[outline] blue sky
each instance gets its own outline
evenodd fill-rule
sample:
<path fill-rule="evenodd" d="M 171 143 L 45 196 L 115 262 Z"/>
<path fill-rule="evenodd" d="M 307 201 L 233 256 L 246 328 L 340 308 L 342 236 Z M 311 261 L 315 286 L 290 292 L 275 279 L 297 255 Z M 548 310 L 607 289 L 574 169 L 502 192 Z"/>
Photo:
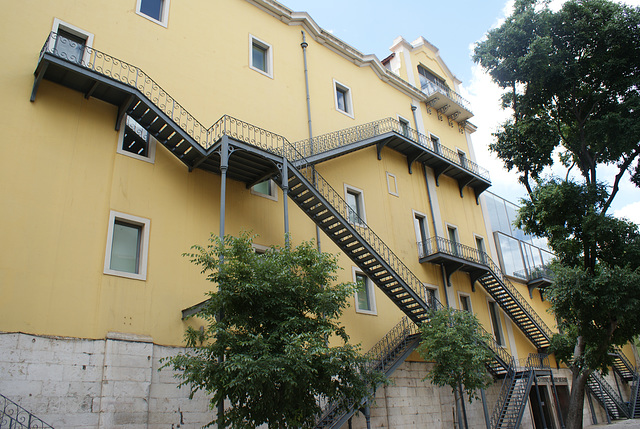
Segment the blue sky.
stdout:
<path fill-rule="evenodd" d="M 475 42 L 482 39 L 489 29 L 499 24 L 510 11 L 508 4 L 513 4 L 513 0 L 458 0 L 454 2 L 429 0 L 396 0 L 391 2 L 375 0 L 278 0 L 293 11 L 306 11 L 324 29 L 365 54 L 375 54 L 380 60 L 389 54 L 388 48 L 396 37 L 401 36 L 410 42 L 421 36 L 439 48 L 441 57 L 456 76 L 462 81 L 461 94 L 470 101 L 475 116 L 470 120 L 478 129 L 472 136 L 477 162 L 491 172 L 492 186 L 489 190 L 516 203 L 525 195 L 524 188 L 518 184 L 516 175 L 505 170 L 501 161 L 489 152 L 488 146 L 493 140 L 492 134 L 509 114 L 500 110 L 500 91 L 471 59 L 472 48 Z M 620 191 L 612 207 L 614 215 L 629 218 L 640 225 L 640 190 L 624 179 Z M 640 6 L 640 0 L 619 0 L 635 6 Z M 564 0 L 552 0 L 552 6 L 561 4 Z M 603 179 L 608 172 L 606 168 L 599 173 Z"/>

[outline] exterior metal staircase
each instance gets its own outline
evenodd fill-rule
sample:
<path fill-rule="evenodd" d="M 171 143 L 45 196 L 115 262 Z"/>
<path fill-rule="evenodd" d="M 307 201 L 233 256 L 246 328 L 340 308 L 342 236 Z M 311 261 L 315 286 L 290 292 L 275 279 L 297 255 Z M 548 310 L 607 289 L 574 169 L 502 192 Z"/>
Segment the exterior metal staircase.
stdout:
<path fill-rule="evenodd" d="M 0 428 L 15 429 L 53 429 L 53 427 L 40 419 L 16 403 L 1 394 L 0 395 Z"/>
<path fill-rule="evenodd" d="M 443 264 L 448 276 L 457 270 L 466 271 L 469 275 L 473 286 L 477 280 L 501 308 L 514 322 L 538 350 L 543 350 L 549 346 L 552 332 L 508 279 L 497 264 L 490 257 L 486 252 L 440 237 L 433 237 L 424 243 L 418 243 L 421 255 L 420 262 Z"/>
<path fill-rule="evenodd" d="M 640 403 L 638 400 L 639 391 L 640 387 L 640 374 L 636 373 L 633 378 L 631 388 L 631 392 L 629 404 L 629 414 L 630 418 L 636 419 L 640 419 Z"/>
<path fill-rule="evenodd" d="M 420 341 L 420 335 L 417 325 L 405 317 L 370 350 L 366 355 L 370 363 L 371 369 L 377 370 L 389 376 L 402 364 L 409 355 L 418 345 Z M 316 424 L 316 429 L 335 429 L 339 428 L 351 418 L 363 404 L 343 404 L 344 406 L 334 403 L 325 403 Z"/>
<path fill-rule="evenodd" d="M 492 429 L 514 429 L 519 428 L 523 417 L 531 387 L 537 376 L 552 376 L 547 355 L 535 354 L 530 354 L 527 359 L 524 367 L 517 366 L 517 363 L 513 358 L 508 369 L 507 375 L 504 379 L 498 399 L 490 420 L 490 425 Z"/>
<path fill-rule="evenodd" d="M 600 404 L 605 410 L 612 420 L 629 418 L 630 416 L 628 404 L 625 403 L 619 395 L 602 377 L 599 373 L 594 371 L 592 372 L 587 381 L 587 389 L 590 394 L 597 399 Z"/>
<path fill-rule="evenodd" d="M 613 362 L 612 366 L 614 370 L 623 380 L 627 382 L 632 381 L 637 373 L 637 369 L 635 367 L 621 351 L 617 351 L 619 352 L 609 354 L 613 358 Z"/>

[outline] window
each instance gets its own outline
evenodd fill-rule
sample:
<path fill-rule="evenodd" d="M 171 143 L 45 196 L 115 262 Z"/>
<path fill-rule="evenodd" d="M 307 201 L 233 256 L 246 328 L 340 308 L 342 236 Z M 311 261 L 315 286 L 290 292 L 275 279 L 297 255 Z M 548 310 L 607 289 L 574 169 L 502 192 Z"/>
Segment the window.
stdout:
<path fill-rule="evenodd" d="M 387 172 L 386 172 L 388 191 L 390 194 L 395 196 L 399 196 L 398 192 L 397 179 L 395 175 L 391 173 Z"/>
<path fill-rule="evenodd" d="M 136 13 L 156 23 L 165 27 L 167 26 L 169 5 L 169 0 L 137 0 L 137 4 Z"/>
<path fill-rule="evenodd" d="M 142 280 L 146 280 L 150 220 L 114 211 L 110 211 L 106 252 L 105 256 L 104 273 L 106 274 L 119 276 Z"/>
<path fill-rule="evenodd" d="M 251 188 L 251 194 L 262 196 L 272 200 L 277 201 L 277 191 L 275 182 L 269 179 L 258 183 Z"/>
<path fill-rule="evenodd" d="M 354 268 L 353 271 L 354 279 L 356 286 L 355 300 L 356 304 L 356 311 L 361 313 L 376 314 L 375 297 L 372 283 L 368 277 Z"/>
<path fill-rule="evenodd" d="M 55 55 L 66 60 L 77 64 L 88 63 L 91 48 L 93 41 L 94 35 L 83 30 L 77 27 L 62 21 L 55 17 L 52 28 L 52 32 L 56 35 L 51 40 L 47 50 Z"/>
<path fill-rule="evenodd" d="M 499 311 L 497 305 L 495 301 L 488 301 L 488 305 L 489 311 L 492 327 L 493 333 L 497 343 L 500 346 L 504 346 L 504 342 L 499 315 Z"/>
<path fill-rule="evenodd" d="M 414 226 L 416 235 L 416 239 L 418 244 L 419 257 L 421 258 L 427 256 L 428 252 L 428 233 L 426 221 L 426 216 L 420 213 L 414 211 Z"/>
<path fill-rule="evenodd" d="M 410 137 L 410 125 L 409 121 L 404 118 L 400 117 L 398 117 L 399 122 L 400 126 L 400 131 L 402 135 L 406 137 Z"/>
<path fill-rule="evenodd" d="M 468 295 L 459 294 L 460 308 L 461 310 L 466 311 L 472 313 L 472 310 L 470 296 Z"/>
<path fill-rule="evenodd" d="M 273 78 L 272 48 L 269 44 L 250 35 L 250 68 L 267 76 Z"/>
<path fill-rule="evenodd" d="M 433 147 L 433 151 L 437 153 L 440 153 L 440 139 L 436 136 L 432 134 L 430 134 L 430 137 L 431 143 Z"/>
<path fill-rule="evenodd" d="M 137 121 L 125 114 L 123 121 L 123 125 L 120 129 L 119 142 L 117 152 L 123 155 L 129 156 L 137 159 L 153 163 L 155 159 L 156 141 Z"/>
<path fill-rule="evenodd" d="M 467 160 L 466 153 L 463 151 L 459 149 L 457 151 L 460 164 L 463 168 L 467 168 Z"/>
<path fill-rule="evenodd" d="M 456 228 L 452 226 L 448 225 L 447 228 L 450 249 L 450 253 L 454 255 L 458 255 L 459 251 L 458 246 L 459 248 L 458 241 L 457 228 Z"/>
<path fill-rule="evenodd" d="M 345 198 L 347 205 L 347 213 L 348 221 L 352 224 L 359 224 L 366 223 L 365 213 L 364 211 L 363 194 L 361 190 L 345 185 Z"/>
<path fill-rule="evenodd" d="M 478 251 L 479 261 L 484 264 L 488 263 L 487 258 L 486 249 L 484 244 L 484 240 L 483 238 L 479 236 L 475 236 L 476 246 L 476 247 Z"/>
<path fill-rule="evenodd" d="M 432 286 L 424 285 L 427 293 L 427 297 L 428 303 L 427 303 L 431 308 L 436 309 L 437 309 L 438 305 L 437 306 L 438 300 L 438 291 L 437 287 Z"/>
<path fill-rule="evenodd" d="M 447 87 L 445 80 L 437 76 L 432 72 L 425 67 L 419 64 L 418 70 L 421 87 L 422 90 L 425 90 L 425 88 L 429 88 L 429 92 L 433 92 L 435 89 L 434 87 L 448 88 Z"/>
<path fill-rule="evenodd" d="M 334 80 L 335 108 L 339 111 L 353 118 L 353 109 L 351 95 L 351 90 L 347 86 L 343 85 L 338 82 Z"/>

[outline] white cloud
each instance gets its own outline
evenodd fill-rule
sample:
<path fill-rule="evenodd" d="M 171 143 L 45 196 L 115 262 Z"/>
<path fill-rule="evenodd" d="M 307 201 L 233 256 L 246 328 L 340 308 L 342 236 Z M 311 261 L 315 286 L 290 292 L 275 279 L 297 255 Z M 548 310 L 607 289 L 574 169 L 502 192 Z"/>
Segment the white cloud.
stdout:
<path fill-rule="evenodd" d="M 639 225 L 640 225 L 640 201 L 637 201 L 626 205 L 619 209 L 614 211 L 614 216 L 621 218 L 625 218 Z"/>

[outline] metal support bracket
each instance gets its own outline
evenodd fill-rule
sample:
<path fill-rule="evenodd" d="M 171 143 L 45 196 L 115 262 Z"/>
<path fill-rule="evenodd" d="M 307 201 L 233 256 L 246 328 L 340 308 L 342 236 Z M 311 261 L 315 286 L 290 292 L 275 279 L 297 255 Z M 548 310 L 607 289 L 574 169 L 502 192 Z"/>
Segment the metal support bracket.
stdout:
<path fill-rule="evenodd" d="M 376 144 L 377 156 L 378 160 L 381 160 L 381 154 L 382 148 L 388 144 L 390 142 L 391 138 L 387 138 L 387 139 L 381 141 L 377 143 Z"/>
<path fill-rule="evenodd" d="M 34 82 L 30 99 L 31 102 L 34 102 L 38 88 L 48 67 L 48 63 L 44 63 L 40 70 L 37 73 L 34 78 Z"/>
<path fill-rule="evenodd" d="M 87 99 L 92 95 L 97 88 L 99 84 L 100 83 L 96 80 L 88 91 L 85 93 L 84 98 Z"/>
<path fill-rule="evenodd" d="M 120 130 L 120 126 L 123 118 L 129 108 L 132 105 L 135 98 L 134 95 L 130 95 L 125 102 L 121 104 L 118 108 L 118 112 L 116 120 L 115 128 L 116 132 Z"/>

